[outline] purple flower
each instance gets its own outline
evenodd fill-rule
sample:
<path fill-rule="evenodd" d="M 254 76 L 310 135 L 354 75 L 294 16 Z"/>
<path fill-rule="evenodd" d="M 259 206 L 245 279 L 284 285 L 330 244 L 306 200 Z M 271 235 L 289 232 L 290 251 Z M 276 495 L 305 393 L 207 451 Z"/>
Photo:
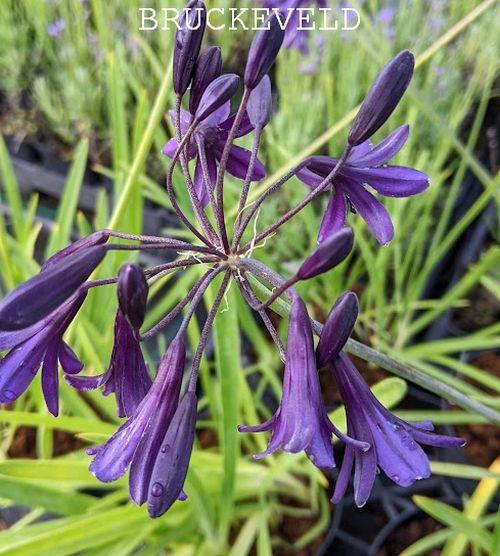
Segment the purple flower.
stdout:
<path fill-rule="evenodd" d="M 49 36 L 54 37 L 56 38 L 60 36 L 66 27 L 66 22 L 62 19 L 58 19 L 54 21 L 47 27 L 47 32 Z"/>
<path fill-rule="evenodd" d="M 121 266 L 118 276 L 118 284 L 117 293 L 119 304 L 121 311 L 138 337 L 138 332 L 143 323 L 145 318 L 148 292 L 148 286 L 146 278 L 140 266 L 132 263 L 126 263 Z"/>
<path fill-rule="evenodd" d="M 361 375 L 345 354 L 341 353 L 333 362 L 333 373 L 345 405 L 347 417 L 347 433 L 356 439 L 370 444 L 371 448 L 364 452 L 349 444 L 346 447 L 343 461 L 332 498 L 332 503 L 338 503 L 346 491 L 353 466 L 354 466 L 354 495 L 356 504 L 360 507 L 364 505 L 369 497 L 379 467 L 393 482 L 406 488 L 417 480 L 430 476 L 429 459 L 419 444 L 447 448 L 464 446 L 464 439 L 436 434 L 432 432 L 433 426 L 430 421 L 410 424 L 398 418 L 380 404 L 364 381 Z"/>
<path fill-rule="evenodd" d="M 179 404 L 165 435 L 152 472 L 148 494 L 148 511 L 150 516 L 155 518 L 164 514 L 177 499 L 185 500 L 186 496 L 183 489 L 193 445 L 195 433 L 197 402 L 196 396 L 193 392 L 187 391 Z"/>
<path fill-rule="evenodd" d="M 366 183 L 381 195 L 391 197 L 405 197 L 420 193 L 428 187 L 429 180 L 427 175 L 417 170 L 402 166 L 387 166 L 386 163 L 402 149 L 408 137 L 409 127 L 406 125 L 399 128 L 374 148 L 369 140 L 352 149 L 347 161 L 342 165 L 333 183 L 331 196 L 319 230 L 318 241 L 322 242 L 330 235 L 345 226 L 349 202 L 365 221 L 379 242 L 384 245 L 392 240 L 394 233 L 392 222 L 386 208 L 364 187 Z M 319 185 L 337 164 L 337 159 L 324 156 L 312 156 L 306 167 L 298 172 L 297 177 L 304 183 L 313 188 Z"/>
<path fill-rule="evenodd" d="M 210 196 L 215 185 L 217 169 L 217 164 L 221 159 L 224 147 L 234 120 L 234 115 L 230 116 L 230 103 L 228 101 L 200 123 L 195 133 L 196 137 L 188 144 L 188 159 L 197 158 L 194 177 L 194 187 L 200 201 L 204 207 L 208 204 Z M 232 144 L 226 169 L 228 173 L 241 180 L 245 179 L 252 152 Z M 205 152 L 209 172 L 211 191 L 207 190 L 203 176 L 201 163 L 196 144 L 197 142 L 201 144 Z M 237 137 L 242 137 L 250 133 L 253 129 L 246 112 L 238 130 Z M 176 139 L 170 139 L 163 148 L 162 153 L 170 157 L 174 156 L 178 144 Z M 257 159 L 251 179 L 255 181 L 261 180 L 265 175 L 265 170 L 261 162 Z M 184 134 L 192 120 L 192 115 L 181 109 L 181 128 Z"/>
<path fill-rule="evenodd" d="M 195 67 L 189 97 L 189 111 L 194 114 L 198 106 L 202 95 L 209 84 L 215 79 L 221 75 L 222 63 L 221 51 L 219 47 L 214 46 L 205 50 L 200 56 Z"/>
<path fill-rule="evenodd" d="M 271 431 L 271 439 L 266 451 L 253 457 L 257 459 L 267 456 L 280 448 L 287 452 L 294 453 L 304 450 L 313 463 L 319 468 L 331 468 L 335 466 L 331 437 L 333 433 L 349 443 L 353 442 L 338 431 L 330 421 L 322 400 L 315 356 L 311 324 L 306 308 L 300 297 L 295 296 L 293 300 L 289 320 L 288 338 L 282 398 L 278 411 L 266 422 L 256 426 L 239 426 L 239 432 L 256 432 Z M 367 449 L 367 445 L 353 441 L 361 449 Z"/>
<path fill-rule="evenodd" d="M 41 269 L 40 273 L 31 278 L 10 292 L 0 303 L 0 330 L 18 330 L 27 328 L 39 321 L 51 313 L 71 297 L 89 276 L 101 261 L 106 253 L 106 246 L 98 244 L 87 248 L 78 248 L 45 266 Z"/>
<path fill-rule="evenodd" d="M 235 74 L 225 74 L 218 77 L 208 84 L 202 95 L 196 110 L 195 115 L 196 119 L 200 121 L 204 120 L 216 111 L 216 110 L 229 101 L 236 91 L 239 83 L 239 77 Z"/>
<path fill-rule="evenodd" d="M 66 375 L 67 382 L 73 387 L 83 391 L 96 389 L 104 385 L 103 395 L 115 393 L 118 417 L 130 417 L 135 411 L 151 387 L 151 380 L 142 353 L 136 330 L 130 325 L 120 309 L 116 312 L 114 331 L 114 343 L 109 366 L 105 373 L 97 376 L 76 376 L 72 374 Z"/>
<path fill-rule="evenodd" d="M 48 410 L 56 417 L 58 413 L 58 360 L 65 373 L 71 374 L 80 372 L 83 366 L 69 346 L 63 341 L 62 337 L 81 306 L 86 296 L 86 291 L 76 293 L 67 301 L 48 316 L 29 327 L 19 330 L 4 332 L 0 332 L 0 350 L 12 348 L 9 352 L 0 362 L 0 403 L 11 403 L 24 393 L 42 365 L 42 390 Z"/>
<path fill-rule="evenodd" d="M 90 466 L 91 471 L 100 481 L 109 482 L 119 479 L 130 467 L 129 485 L 131 497 L 139 506 L 147 500 L 152 475 L 156 460 L 161 452 L 161 446 L 177 408 L 185 360 L 185 341 L 179 334 L 172 342 L 160 362 L 157 374 L 151 387 L 132 415 L 110 438 L 106 443 L 98 447 L 90 449 L 88 453 L 95 456 Z"/>

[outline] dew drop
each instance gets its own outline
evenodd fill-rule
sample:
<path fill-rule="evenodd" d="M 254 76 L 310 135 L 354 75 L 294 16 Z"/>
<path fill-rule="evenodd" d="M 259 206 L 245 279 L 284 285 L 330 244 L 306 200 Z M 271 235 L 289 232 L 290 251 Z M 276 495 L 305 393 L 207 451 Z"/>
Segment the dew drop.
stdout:
<path fill-rule="evenodd" d="M 400 479 L 399 475 L 392 475 L 391 478 L 395 483 L 399 483 L 398 482 Z"/>
<path fill-rule="evenodd" d="M 151 490 L 151 495 L 157 497 L 161 496 L 163 493 L 164 489 L 161 483 L 157 482 L 153 484 Z"/>
<path fill-rule="evenodd" d="M 170 449 L 170 445 L 169 444 L 165 444 L 167 445 L 162 446 L 160 451 L 162 452 L 160 453 L 165 453 Z"/>

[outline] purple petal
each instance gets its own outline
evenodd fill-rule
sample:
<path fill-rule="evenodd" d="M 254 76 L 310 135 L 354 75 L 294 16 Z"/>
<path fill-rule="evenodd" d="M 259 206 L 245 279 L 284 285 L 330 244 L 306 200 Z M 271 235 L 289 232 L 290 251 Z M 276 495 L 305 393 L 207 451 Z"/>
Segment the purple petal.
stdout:
<path fill-rule="evenodd" d="M 57 417 L 59 410 L 59 400 L 58 389 L 59 385 L 58 364 L 58 355 L 60 342 L 57 340 L 52 342 L 49 345 L 45 354 L 42 370 L 41 377 L 42 390 L 48 411 L 55 417 Z"/>
<path fill-rule="evenodd" d="M 226 169 L 230 174 L 239 179 L 244 180 L 247 172 L 251 156 L 251 152 L 244 148 L 233 145 L 230 150 L 229 156 Z M 266 174 L 265 170 L 261 162 L 257 158 L 250 181 L 258 181 L 264 178 Z M 223 151 L 218 151 L 217 154 L 219 159 Z"/>
<path fill-rule="evenodd" d="M 384 139 L 381 143 L 365 152 L 357 151 L 364 145 L 370 144 L 369 140 L 353 149 L 353 153 L 348 157 L 348 166 L 367 167 L 375 167 L 386 163 L 398 153 L 402 149 L 408 138 L 409 132 L 409 125 L 403 125 L 397 129 Z"/>
<path fill-rule="evenodd" d="M 296 173 L 297 178 L 305 184 L 312 188 L 315 188 L 320 185 L 324 178 L 323 178 L 313 171 L 306 167 L 307 168 L 303 168 Z"/>
<path fill-rule="evenodd" d="M 93 390 L 99 388 L 107 382 L 111 375 L 110 370 L 102 374 L 93 376 L 77 376 L 69 374 L 65 376 L 66 381 L 74 388 L 82 391 L 86 391 Z"/>
<path fill-rule="evenodd" d="M 72 349 L 63 341 L 59 345 L 59 351 L 58 355 L 59 361 L 63 369 L 64 373 L 69 374 L 75 374 L 79 373 L 83 369 L 84 365 L 78 358 Z"/>
<path fill-rule="evenodd" d="M 194 177 L 193 183 L 195 192 L 200 202 L 202 207 L 205 208 L 209 203 L 210 197 L 204 177 L 201 162 L 199 156 L 196 161 Z"/>
<path fill-rule="evenodd" d="M 422 172 L 411 168 L 400 166 L 389 166 L 377 168 L 357 168 L 346 166 L 342 171 L 342 175 L 354 181 L 368 184 L 376 190 L 379 194 L 391 197 L 405 197 L 420 193 L 426 189 L 429 185 L 429 179 L 427 175 Z"/>
<path fill-rule="evenodd" d="M 50 330 L 49 332 L 39 333 L 13 349 L 0 361 L 0 403 L 11 403 L 24 393 L 34 378 L 42 362 L 50 337 Z"/>
<path fill-rule="evenodd" d="M 162 154 L 167 156 L 171 158 L 173 158 L 178 147 L 178 143 L 177 140 L 172 138 L 162 147 L 161 152 Z"/>
<path fill-rule="evenodd" d="M 366 141 L 357 146 L 353 147 L 347 159 L 346 163 L 351 165 L 355 165 L 358 160 L 362 159 L 366 156 L 372 151 L 373 147 L 371 140 L 366 140 Z"/>
<path fill-rule="evenodd" d="M 344 192 L 338 188 L 334 188 L 322 220 L 318 234 L 318 243 L 324 242 L 327 238 L 341 230 L 345 226 L 347 210 L 347 204 Z"/>
<path fill-rule="evenodd" d="M 236 137 L 239 138 L 245 136 L 252 131 L 253 131 L 254 127 L 250 121 L 248 113 L 245 111 L 236 134 Z M 234 121 L 236 117 L 236 114 L 232 114 L 232 115 L 228 117 L 218 126 L 220 130 L 224 131 L 225 133 L 229 133 L 233 125 Z"/>
<path fill-rule="evenodd" d="M 197 402 L 196 395 L 188 390 L 181 400 L 163 440 L 152 472 L 148 495 L 148 511 L 150 516 L 155 518 L 164 514 L 179 497 L 184 498 L 183 487 L 189 464 L 195 433 Z"/>
<path fill-rule="evenodd" d="M 387 245 L 392 239 L 394 234 L 394 230 L 392 222 L 388 213 L 384 206 L 370 193 L 364 189 L 361 185 L 349 179 L 348 187 L 345 188 L 346 192 L 357 211 L 372 231 L 378 241 L 382 245 Z"/>
<path fill-rule="evenodd" d="M 219 108 L 226 104 L 235 93 L 239 83 L 239 77 L 235 74 L 224 74 L 213 80 L 206 88 L 202 95 L 197 108 L 195 116 L 197 120 L 202 121 L 212 114 Z"/>
<path fill-rule="evenodd" d="M 344 496 L 348 486 L 354 462 L 354 449 L 347 444 L 339 474 L 337 478 L 334 491 L 331 500 L 332 504 L 338 504 Z"/>
<path fill-rule="evenodd" d="M 11 348 L 22 343 L 43 329 L 47 324 L 48 319 L 46 318 L 26 328 L 13 331 L 0 331 L 0 351 Z"/>

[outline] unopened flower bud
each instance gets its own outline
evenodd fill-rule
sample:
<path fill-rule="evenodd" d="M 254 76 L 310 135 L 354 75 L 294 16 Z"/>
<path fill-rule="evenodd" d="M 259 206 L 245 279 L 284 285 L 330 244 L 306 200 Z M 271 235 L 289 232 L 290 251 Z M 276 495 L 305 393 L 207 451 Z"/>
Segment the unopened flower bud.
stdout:
<path fill-rule="evenodd" d="M 277 16 L 274 12 L 266 21 L 262 27 L 257 30 L 253 38 L 249 51 L 244 77 L 245 86 L 250 89 L 254 89 L 268 72 L 275 60 L 283 41 L 285 32 Z"/>
<path fill-rule="evenodd" d="M 205 90 L 201 98 L 195 114 L 196 119 L 200 121 L 206 118 L 230 99 L 236 91 L 239 83 L 239 77 L 235 74 L 224 74 L 210 83 Z"/>
<path fill-rule="evenodd" d="M 265 75 L 260 82 L 250 94 L 247 106 L 247 112 L 251 123 L 255 129 L 262 129 L 268 122 L 271 116 L 272 102 L 271 82 L 269 76 Z"/>
<path fill-rule="evenodd" d="M 350 291 L 346 291 L 337 300 L 331 310 L 324 325 L 316 351 L 318 364 L 320 368 L 331 363 L 334 358 L 338 355 L 344 346 L 352 332 L 358 315 L 359 309 L 358 300 L 356 294 Z"/>
<path fill-rule="evenodd" d="M 187 89 L 191 80 L 200 49 L 206 24 L 206 9 L 204 3 L 198 0 L 191 0 L 185 7 L 179 22 L 180 27 L 176 33 L 173 58 L 173 81 L 174 91 L 179 95 L 183 95 Z"/>
<path fill-rule="evenodd" d="M 414 70 L 414 56 L 410 51 L 404 50 L 391 60 L 381 71 L 376 78 L 366 96 L 360 108 L 349 133 L 348 142 L 351 146 L 357 146 L 373 135 L 386 121 L 397 106 L 408 86 Z"/>
<path fill-rule="evenodd" d="M 211 82 L 221 75 L 222 63 L 221 51 L 219 47 L 214 46 L 207 49 L 199 58 L 195 67 L 190 91 L 189 104 L 189 113 L 194 114 L 200 102 L 203 93 Z"/>
<path fill-rule="evenodd" d="M 351 251 L 353 244 L 353 233 L 351 228 L 345 227 L 331 235 L 317 247 L 309 257 L 304 262 L 297 273 L 298 280 L 306 280 L 328 271 L 342 262 Z"/>
<path fill-rule="evenodd" d="M 118 283 L 117 292 L 120 309 L 134 330 L 138 330 L 142 326 L 145 317 L 148 292 L 148 285 L 143 270 L 138 264 L 126 263 L 120 269 L 118 276 Z"/>

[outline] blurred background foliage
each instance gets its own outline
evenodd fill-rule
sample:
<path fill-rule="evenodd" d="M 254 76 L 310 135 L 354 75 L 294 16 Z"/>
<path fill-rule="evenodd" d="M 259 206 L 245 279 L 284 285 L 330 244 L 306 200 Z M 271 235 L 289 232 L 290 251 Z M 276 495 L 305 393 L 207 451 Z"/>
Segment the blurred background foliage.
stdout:
<path fill-rule="evenodd" d="M 338 156 L 356 107 L 382 64 L 401 48 L 410 48 L 418 58 L 415 77 L 403 103 L 377 138 L 407 121 L 411 127 L 410 140 L 395 162 L 421 169 L 431 176 L 431 189 L 416 198 L 385 201 L 395 223 L 396 237 L 388 247 L 378 248 L 360 219 L 350 218 L 357 240 L 352 256 L 336 271 L 299 285 L 315 317 L 324 318 L 336 296 L 349 287 L 360 294 L 361 312 L 356 331 L 357 338 L 437 379 L 445 391 L 465 394 L 479 409 L 448 407 L 432 416 L 442 425 L 487 423 L 480 408 L 499 410 L 500 377 L 494 368 L 481 369 L 462 356 L 464 352 L 495 351 L 500 347 L 498 316 L 500 253 L 496 218 L 485 219 L 489 236 L 449 286 L 438 293 L 431 287 L 464 241 L 464 235 L 473 224 L 497 212 L 498 194 L 492 115 L 498 96 L 498 7 L 492 2 L 434 0 L 391 2 L 371 0 L 350 2 L 361 14 L 361 26 L 354 32 L 311 34 L 311 55 L 305 58 L 295 50 L 282 51 L 274 70 L 275 115 L 265 132 L 261 155 L 269 176 L 254 187 L 251 199 L 303 157 L 316 152 Z M 145 511 L 128 503 L 124 481 L 104 486 L 89 475 L 83 446 L 103 440 L 117 425 L 113 401 L 96 393 L 79 394 L 61 383 L 63 416 L 56 420 L 46 413 L 38 384 L 10 408 L 1 409 L 0 504 L 30 507 L 21 519 L 0 535 L 0 554 L 161 554 L 167 547 L 173 554 L 286 554 L 305 549 L 329 527 L 328 479 L 301 456 L 278 455 L 256 464 L 247 455 L 263 448 L 263 437 L 239 438 L 235 425 L 268 418 L 280 394 L 281 361 L 268 338 L 234 289 L 226 299 L 231 310 L 218 315 L 214 331 L 214 357 L 203 363 L 198 443 L 187 482 L 188 502 L 176 504 L 162 520 L 149 521 Z M 139 32 L 139 7 L 163 7 L 164 2 L 139 0 L 3 0 L 0 12 L 0 181 L 0 279 L 4 292 L 38 271 L 40 261 L 77 237 L 106 226 L 137 234 L 144 226 L 144 207 L 170 209 L 162 184 L 167 163 L 159 150 L 172 133 L 166 110 L 173 106 L 169 67 L 173 31 Z M 482 554 L 499 547 L 500 529 L 493 516 L 482 517 L 499 484 L 499 465 L 488 471 L 478 466 L 436 462 L 434 472 L 482 481 L 461 515 L 419 497 L 416 503 L 445 526 L 440 536 L 406 554 L 425 554 L 429 547 L 455 542 L 465 551 L 470 542 Z M 68 334 L 91 375 L 106 368 L 112 342 L 114 295 L 104 288 L 93 292 Z M 322 206 L 310 206 L 258 250 L 259 258 L 289 277 L 315 244 Z M 38 193 L 36 182 L 28 195 L 19 186 L 14 158 L 25 144 L 41 145 L 62 163 L 65 183 L 55 204 Z M 197 269 L 158 280 L 151 288 L 147 327 L 155 323 L 199 276 Z M 206 42 L 221 45 L 227 71 L 242 72 L 250 33 L 210 31 Z M 258 223 L 262 227 L 304 196 L 304 186 L 294 179 L 260 213 Z M 407 382 L 378 372 L 374 388 L 384 404 L 392 408 L 406 397 Z M 438 335 L 427 333 L 450 309 L 463 324 L 460 336 L 444 324 Z M 287 519 L 306 520 L 307 528 L 292 539 L 282 534 L 281 524 Z M 94 182 L 95 207 L 83 211 L 79 199 L 90 174 Z M 153 369 L 169 340 L 165 336 L 147 346 L 147 357 Z M 111 276 L 123 261 L 123 254 L 109 255 L 97 274 Z M 227 180 L 227 205 L 235 212 L 239 182 Z M 400 414 L 415 420 L 429 415 L 429 409 L 407 409 Z M 175 186 L 184 210 L 190 210 L 179 174 Z M 208 1 L 207 7 L 249 6 L 248 2 Z M 163 233 L 185 237 L 171 220 L 164 221 Z M 195 347 L 201 324 L 195 321 L 189 327 L 190 342 Z M 333 418 L 344 427 L 343 410 L 332 403 Z M 57 518 L 39 519 L 48 513 Z"/>

